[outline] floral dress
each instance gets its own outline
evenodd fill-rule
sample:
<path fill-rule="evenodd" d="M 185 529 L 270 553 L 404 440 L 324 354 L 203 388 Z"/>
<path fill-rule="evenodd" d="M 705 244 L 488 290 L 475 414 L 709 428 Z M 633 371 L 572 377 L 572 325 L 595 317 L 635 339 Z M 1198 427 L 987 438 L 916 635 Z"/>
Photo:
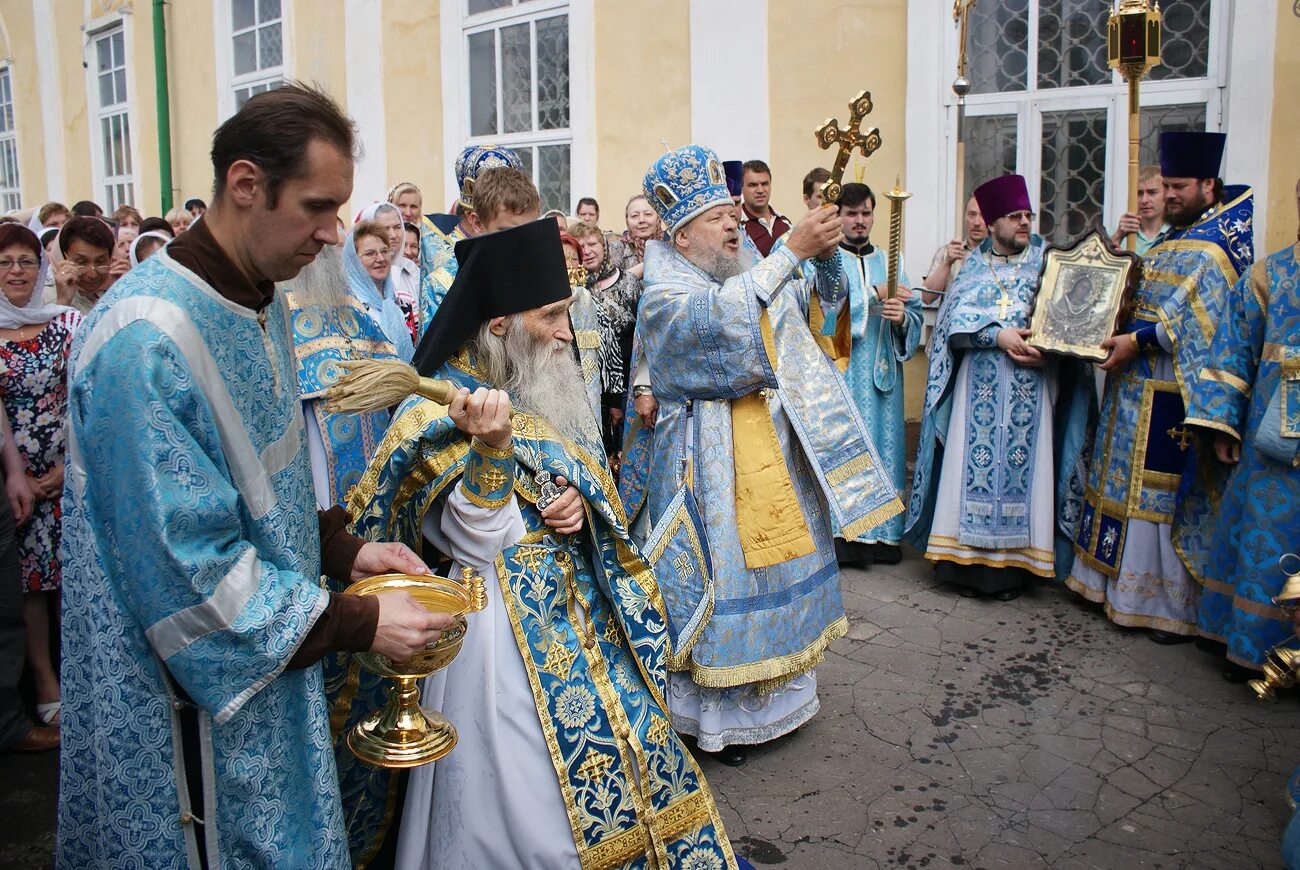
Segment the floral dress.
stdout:
<path fill-rule="evenodd" d="M 0 341 L 0 392 L 14 435 L 15 443 L 31 476 L 39 477 L 64 460 L 65 440 L 64 428 L 67 406 L 67 362 L 73 337 L 81 321 L 81 314 L 68 310 L 47 323 L 40 333 L 26 341 Z M 61 517 L 60 500 L 36 502 L 32 518 L 20 532 L 19 552 L 24 592 L 58 591 L 62 582 L 58 557 Z"/>

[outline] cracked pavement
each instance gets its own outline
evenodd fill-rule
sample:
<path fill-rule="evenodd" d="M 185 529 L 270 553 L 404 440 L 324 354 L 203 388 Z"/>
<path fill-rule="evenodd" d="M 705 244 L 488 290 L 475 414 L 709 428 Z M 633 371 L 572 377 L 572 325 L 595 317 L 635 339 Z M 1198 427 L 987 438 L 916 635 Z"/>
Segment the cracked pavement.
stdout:
<path fill-rule="evenodd" d="M 735 769 L 701 758 L 735 848 L 759 868 L 1072 868 L 1280 868 L 1280 835 L 1288 815 L 1283 786 L 1300 759 L 1297 692 L 1285 693 L 1277 705 L 1257 702 L 1248 687 L 1222 681 L 1217 660 L 1191 645 L 1159 647 L 1138 631 L 1121 630 L 1068 590 L 1043 586 L 1012 603 L 965 599 L 933 581 L 929 566 L 913 553 L 900 565 L 844 572 L 844 597 L 852 625 L 817 671 L 822 711 L 798 732 L 754 750 L 747 765 Z M 0 771 L 0 815 L 25 821 L 0 830 L 0 867 L 48 867 L 52 854 L 57 754 L 7 757 Z"/>
<path fill-rule="evenodd" d="M 799 731 L 752 751 L 747 765 L 730 769 L 705 756 L 701 761 L 737 851 L 759 868 L 892 867 L 1226 868 L 1281 867 L 1280 838 L 1289 813 L 1283 787 L 1300 758 L 1296 694 L 1288 691 L 1276 705 L 1259 702 L 1247 686 L 1227 684 L 1219 675 L 1221 660 L 1190 645 L 1158 646 L 1139 631 L 1116 628 L 1095 608 L 1064 588 L 1041 586 L 1011 603 L 967 599 L 933 580 L 930 566 L 910 550 L 903 564 L 845 571 L 842 588 L 852 627 L 817 669 L 822 711 Z"/>

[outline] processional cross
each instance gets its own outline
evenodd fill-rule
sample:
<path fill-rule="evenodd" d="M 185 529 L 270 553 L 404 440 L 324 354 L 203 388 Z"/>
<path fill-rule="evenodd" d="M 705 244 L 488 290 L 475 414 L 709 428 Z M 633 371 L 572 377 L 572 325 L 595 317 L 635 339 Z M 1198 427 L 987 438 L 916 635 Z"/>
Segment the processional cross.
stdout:
<path fill-rule="evenodd" d="M 864 133 L 860 130 L 862 122 L 873 109 L 870 93 L 864 89 L 850 102 L 850 115 L 847 127 L 841 129 L 836 118 L 828 119 L 815 133 L 819 147 L 826 150 L 838 144 L 839 148 L 830 172 L 830 179 L 822 185 L 821 192 L 824 206 L 838 203 L 842 189 L 842 177 L 853 151 L 857 148 L 865 160 L 883 144 L 878 128 L 872 127 Z"/>

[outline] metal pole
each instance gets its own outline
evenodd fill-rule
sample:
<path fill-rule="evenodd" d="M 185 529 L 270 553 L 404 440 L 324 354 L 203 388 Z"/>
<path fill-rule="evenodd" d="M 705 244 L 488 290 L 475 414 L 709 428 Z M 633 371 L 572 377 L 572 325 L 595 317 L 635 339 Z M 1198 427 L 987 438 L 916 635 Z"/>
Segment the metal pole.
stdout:
<path fill-rule="evenodd" d="M 161 194 L 161 210 L 164 214 L 172 208 L 173 200 L 172 156 L 171 151 L 170 108 L 166 33 L 164 12 L 166 0 L 153 0 L 152 10 L 154 43 L 154 59 L 156 86 L 156 105 L 158 132 L 159 171 Z"/>
<path fill-rule="evenodd" d="M 1129 123 L 1129 144 L 1128 213 L 1136 215 L 1138 207 L 1138 182 L 1140 171 L 1140 104 L 1139 97 L 1141 73 L 1136 71 L 1128 77 L 1129 93 L 1128 119 Z M 1136 251 L 1137 233 L 1128 234 L 1126 245 L 1129 251 Z"/>

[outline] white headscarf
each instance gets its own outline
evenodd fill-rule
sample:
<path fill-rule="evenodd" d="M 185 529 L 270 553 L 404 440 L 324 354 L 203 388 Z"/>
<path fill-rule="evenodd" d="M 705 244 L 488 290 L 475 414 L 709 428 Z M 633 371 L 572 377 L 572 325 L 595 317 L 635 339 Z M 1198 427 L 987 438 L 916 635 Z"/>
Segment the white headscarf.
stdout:
<path fill-rule="evenodd" d="M 37 258 L 40 264 L 28 302 L 21 308 L 12 304 L 4 294 L 0 291 L 0 328 L 9 329 L 17 329 L 26 326 L 46 323 L 65 312 L 76 310 L 70 307 L 56 304 L 47 304 L 43 298 L 46 277 L 49 267 L 49 262 L 42 249 Z M 36 245 L 40 247 L 38 236 Z"/>
<path fill-rule="evenodd" d="M 162 240 L 165 246 L 168 242 L 172 241 L 172 237 L 158 230 L 151 230 L 140 234 L 136 238 L 132 240 L 129 250 L 129 259 L 131 268 L 137 267 L 140 263 L 137 252 L 137 247 L 143 239 L 152 238 L 156 238 Z"/>

